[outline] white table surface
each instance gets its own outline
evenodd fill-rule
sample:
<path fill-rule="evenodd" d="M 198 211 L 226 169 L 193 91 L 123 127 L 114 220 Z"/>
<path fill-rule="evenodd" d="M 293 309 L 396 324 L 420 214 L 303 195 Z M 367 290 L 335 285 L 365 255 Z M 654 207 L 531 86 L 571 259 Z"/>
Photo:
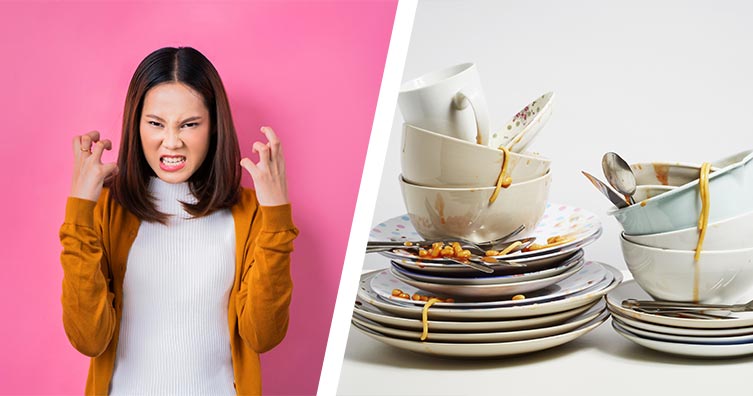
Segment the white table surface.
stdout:
<path fill-rule="evenodd" d="M 510 395 L 516 396 L 561 394 L 566 395 L 695 395 L 753 395 L 753 356 L 731 359 L 693 359 L 670 355 L 646 349 L 627 340 L 612 330 L 610 319 L 595 330 L 565 345 L 526 355 L 483 360 L 465 360 L 438 358 L 397 349 L 372 339 L 351 326 L 337 393 L 343 395 Z M 364 272 L 388 267 L 388 260 L 378 255 L 370 255 L 365 259 Z M 630 279 L 630 274 L 624 270 L 625 280 Z"/>

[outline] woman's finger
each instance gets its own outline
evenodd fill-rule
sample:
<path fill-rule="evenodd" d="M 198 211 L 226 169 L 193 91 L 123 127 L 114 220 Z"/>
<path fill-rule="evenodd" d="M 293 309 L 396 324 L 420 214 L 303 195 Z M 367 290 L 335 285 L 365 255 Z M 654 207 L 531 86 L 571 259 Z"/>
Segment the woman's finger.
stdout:
<path fill-rule="evenodd" d="M 100 134 L 98 131 L 94 130 L 89 132 L 84 136 L 89 136 L 91 140 L 91 141 L 96 142 L 100 140 Z"/>
<path fill-rule="evenodd" d="M 105 177 L 109 176 L 110 174 L 117 173 L 118 168 L 116 163 L 105 163 L 107 164 L 103 164 L 103 169 Z"/>
<path fill-rule="evenodd" d="M 266 136 L 268 141 L 267 145 L 271 151 L 271 157 L 275 158 L 280 147 L 280 142 L 278 137 L 274 131 L 271 127 L 265 127 L 267 126 L 261 128 L 261 132 Z"/>
<path fill-rule="evenodd" d="M 92 147 L 92 154 L 94 158 L 94 160 L 98 162 L 101 161 L 101 157 L 103 152 L 105 149 L 106 145 L 104 142 L 100 141 L 95 143 L 94 143 Z"/>
<path fill-rule="evenodd" d="M 89 134 L 85 134 L 80 137 L 80 151 L 84 153 L 89 153 L 91 152 L 92 142 L 92 138 Z"/>
<path fill-rule="evenodd" d="M 281 149 L 280 140 L 277 136 L 277 133 L 269 127 L 262 127 L 261 130 L 265 137 L 266 136 L 268 141 L 267 146 L 270 150 L 271 156 L 273 160 L 279 155 Z"/>
<path fill-rule="evenodd" d="M 79 155 L 82 151 L 81 147 L 82 147 L 81 137 L 79 136 L 74 136 L 73 140 L 72 141 L 72 145 L 75 157 L 78 157 Z"/>
<path fill-rule="evenodd" d="M 101 141 L 103 143 L 106 150 L 111 150 L 112 148 L 112 143 L 109 139 L 105 139 Z"/>
<path fill-rule="evenodd" d="M 240 161 L 240 165 L 250 173 L 253 178 L 257 174 L 258 170 L 258 169 L 254 163 L 248 158 L 244 158 Z"/>
<path fill-rule="evenodd" d="M 263 126 L 260 130 L 267 138 L 268 142 L 275 142 L 279 141 L 279 140 L 276 134 L 272 128 L 267 126 Z"/>
<path fill-rule="evenodd" d="M 257 141 L 253 145 L 253 151 L 259 154 L 259 164 L 269 164 L 270 160 L 270 148 L 265 144 Z"/>

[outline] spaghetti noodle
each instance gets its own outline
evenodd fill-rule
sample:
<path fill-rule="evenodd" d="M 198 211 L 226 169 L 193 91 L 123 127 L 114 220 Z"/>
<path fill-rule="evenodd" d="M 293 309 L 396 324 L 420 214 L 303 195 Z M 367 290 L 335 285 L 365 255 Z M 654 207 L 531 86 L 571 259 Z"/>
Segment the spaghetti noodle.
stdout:
<path fill-rule="evenodd" d="M 709 176 L 711 164 L 707 162 L 704 162 L 701 168 L 699 180 L 699 190 L 702 206 L 698 222 L 699 237 L 695 251 L 694 260 L 699 261 L 708 223 L 710 205 L 709 186 Z"/>
<path fill-rule="evenodd" d="M 506 188 L 510 186 L 512 182 L 512 178 L 506 175 L 508 161 L 510 156 L 510 152 L 508 148 L 502 145 L 498 148 L 504 152 L 504 156 L 503 161 L 494 192 L 489 199 L 489 204 L 494 203 L 499 193 L 501 188 Z"/>
<path fill-rule="evenodd" d="M 435 303 L 441 301 L 436 298 L 430 298 L 424 305 L 422 312 L 422 320 L 423 330 L 422 334 L 420 338 L 421 341 L 425 341 L 428 337 L 428 311 L 429 307 Z"/>
<path fill-rule="evenodd" d="M 693 296 L 693 302 L 699 302 L 699 280 L 700 274 L 699 261 L 708 224 L 710 205 L 709 180 L 709 176 L 711 164 L 705 161 L 701 168 L 699 178 L 699 192 L 702 205 L 697 227 L 699 231 L 699 235 L 694 256 L 694 273 Z"/>

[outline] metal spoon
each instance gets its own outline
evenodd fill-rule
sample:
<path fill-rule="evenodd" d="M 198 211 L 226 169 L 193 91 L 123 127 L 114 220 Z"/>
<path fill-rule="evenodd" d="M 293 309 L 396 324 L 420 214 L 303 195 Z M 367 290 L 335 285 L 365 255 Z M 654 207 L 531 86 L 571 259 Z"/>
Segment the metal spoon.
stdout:
<path fill-rule="evenodd" d="M 610 185 L 625 196 L 627 201 L 631 205 L 635 203 L 632 197 L 636 189 L 636 178 L 627 162 L 617 154 L 613 152 L 607 152 L 602 159 L 602 169 Z"/>
<path fill-rule="evenodd" d="M 581 171 L 595 187 L 604 195 L 616 206 L 621 209 L 627 207 L 628 205 L 625 200 L 620 197 L 613 189 L 603 182 L 585 171 Z"/>

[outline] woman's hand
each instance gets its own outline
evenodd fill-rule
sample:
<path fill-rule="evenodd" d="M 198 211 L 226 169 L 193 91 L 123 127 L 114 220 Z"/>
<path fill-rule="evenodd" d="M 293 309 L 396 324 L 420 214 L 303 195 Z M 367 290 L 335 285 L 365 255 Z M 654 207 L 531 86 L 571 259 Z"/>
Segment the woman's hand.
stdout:
<path fill-rule="evenodd" d="M 71 192 L 71 196 L 93 201 L 97 201 L 102 190 L 104 179 L 109 175 L 117 171 L 117 165 L 114 163 L 109 163 L 103 164 L 101 160 L 102 154 L 105 149 L 109 150 L 113 147 L 110 140 L 100 140 L 100 134 L 96 130 L 83 135 L 74 137 L 73 141 L 74 159 L 75 157 Z"/>
<path fill-rule="evenodd" d="M 262 127 L 261 131 L 266 137 L 268 141 L 266 144 L 258 141 L 253 144 L 252 151 L 259 154 L 259 162 L 255 164 L 247 157 L 242 159 L 240 165 L 247 170 L 253 179 L 258 201 L 261 206 L 276 206 L 289 203 L 287 192 L 285 169 L 285 165 L 283 157 L 281 144 L 274 131 L 268 127 Z"/>

